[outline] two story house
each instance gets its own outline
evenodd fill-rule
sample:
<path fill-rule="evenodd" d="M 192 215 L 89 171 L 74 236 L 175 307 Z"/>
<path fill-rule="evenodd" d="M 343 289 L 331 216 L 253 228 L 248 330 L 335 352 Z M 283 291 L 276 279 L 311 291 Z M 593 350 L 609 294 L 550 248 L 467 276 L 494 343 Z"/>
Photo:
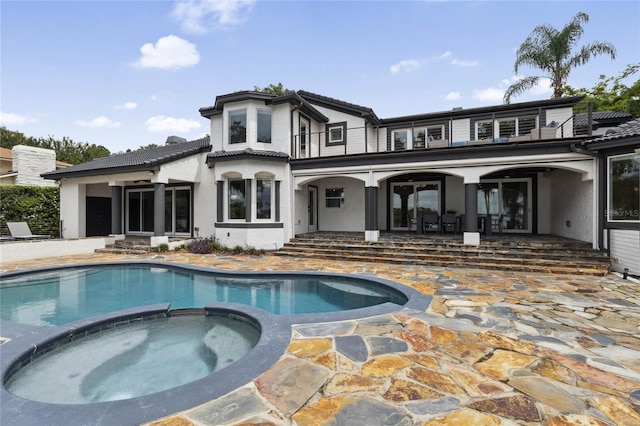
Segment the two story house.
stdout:
<path fill-rule="evenodd" d="M 210 121 L 210 137 L 190 142 L 171 137 L 167 145 L 154 149 L 111 156 L 42 176 L 61 181 L 61 213 L 65 238 L 112 234 L 147 235 L 162 239 L 168 236 L 214 236 L 224 245 L 276 249 L 298 234 L 319 231 L 359 231 L 369 241 L 377 241 L 381 231 L 430 232 L 440 230 L 439 225 L 424 222 L 424 217 L 454 215 L 465 244 L 478 245 L 483 235 L 496 229 L 505 234 L 550 234 L 590 242 L 595 248 L 609 249 L 603 190 L 608 178 L 602 167 L 610 153 L 619 154 L 619 150 L 602 150 L 600 145 L 587 143 L 596 136 L 576 134 L 575 109 L 582 99 L 575 97 L 385 118 L 379 118 L 372 109 L 305 91 L 276 95 L 250 91 L 244 91 L 218 96 L 213 105 L 199 109 L 200 115 Z M 108 210 L 111 219 L 99 229 L 91 223 L 93 213 Z M 637 136 L 622 149 L 638 165 Z M 640 236 L 640 220 L 637 210 L 624 220 Z"/>

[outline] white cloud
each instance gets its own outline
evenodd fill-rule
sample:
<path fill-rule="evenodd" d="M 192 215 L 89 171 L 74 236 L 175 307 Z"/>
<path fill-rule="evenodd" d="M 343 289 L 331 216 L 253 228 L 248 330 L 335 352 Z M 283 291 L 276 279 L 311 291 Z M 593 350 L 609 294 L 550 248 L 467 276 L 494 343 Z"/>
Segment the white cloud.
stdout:
<path fill-rule="evenodd" d="M 10 113 L 0 112 L 0 125 L 4 126 L 13 125 L 22 125 L 33 122 L 37 122 L 37 119 L 18 114 L 14 113 Z"/>
<path fill-rule="evenodd" d="M 138 104 L 135 102 L 125 102 L 127 103 L 116 105 L 115 104 L 114 109 L 121 109 L 132 110 L 136 108 L 137 108 Z"/>
<path fill-rule="evenodd" d="M 479 62 L 478 61 L 462 60 L 456 59 L 454 58 L 451 62 L 452 65 L 455 65 L 465 67 L 473 67 L 477 66 Z"/>
<path fill-rule="evenodd" d="M 483 102 L 500 103 L 502 102 L 505 91 L 504 89 L 491 87 L 484 89 L 477 89 L 473 91 L 472 99 L 477 100 Z"/>
<path fill-rule="evenodd" d="M 452 101 L 461 99 L 461 93 L 459 92 L 450 92 L 445 96 L 445 100 Z"/>
<path fill-rule="evenodd" d="M 196 64 L 200 61 L 200 56 L 196 49 L 196 45 L 174 35 L 169 35 L 159 39 L 155 45 L 148 43 L 144 44 L 140 49 L 142 57 L 133 65 L 140 68 L 180 69 L 180 68 L 192 66 Z"/>
<path fill-rule="evenodd" d="M 190 131 L 192 129 L 196 129 L 201 127 L 201 123 L 193 120 L 182 118 L 168 117 L 161 115 L 149 118 L 145 123 L 149 132 L 165 132 L 169 131 L 182 132 L 182 133 Z"/>
<path fill-rule="evenodd" d="M 418 69 L 420 65 L 419 61 L 414 59 L 409 60 L 403 60 L 398 63 L 391 66 L 389 71 L 393 74 L 396 74 L 402 71 L 406 72 L 410 72 L 414 71 Z"/>
<path fill-rule="evenodd" d="M 172 12 L 172 16 L 180 22 L 183 30 L 187 32 L 196 33 L 205 33 L 211 29 L 219 27 L 227 27 L 240 24 L 246 20 L 247 16 L 252 10 L 255 0 L 185 0 L 183 1 L 177 1 Z"/>
<path fill-rule="evenodd" d="M 82 127 L 87 127 L 98 128 L 103 127 L 116 128 L 121 126 L 121 123 L 110 119 L 105 116 L 99 116 L 89 121 L 81 120 L 77 120 L 73 123 Z"/>

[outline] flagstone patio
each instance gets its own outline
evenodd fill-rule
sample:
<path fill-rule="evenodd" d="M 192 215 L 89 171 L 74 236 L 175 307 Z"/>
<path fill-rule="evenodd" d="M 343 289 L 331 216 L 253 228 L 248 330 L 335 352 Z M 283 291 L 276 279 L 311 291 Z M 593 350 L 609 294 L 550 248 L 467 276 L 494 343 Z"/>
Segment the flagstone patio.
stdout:
<path fill-rule="evenodd" d="M 426 312 L 402 309 L 392 314 L 349 321 L 295 326 L 288 349 L 271 369 L 233 392 L 192 409 L 157 421 L 152 425 L 420 425 L 472 424 L 621 425 L 640 424 L 640 283 L 610 274 L 605 277 L 444 268 L 275 257 L 222 256 L 169 253 L 143 255 L 93 254 L 2 264 L 3 271 L 95 262 L 156 260 L 233 270 L 276 271 L 315 271 L 372 274 L 401 283 L 434 297 Z"/>

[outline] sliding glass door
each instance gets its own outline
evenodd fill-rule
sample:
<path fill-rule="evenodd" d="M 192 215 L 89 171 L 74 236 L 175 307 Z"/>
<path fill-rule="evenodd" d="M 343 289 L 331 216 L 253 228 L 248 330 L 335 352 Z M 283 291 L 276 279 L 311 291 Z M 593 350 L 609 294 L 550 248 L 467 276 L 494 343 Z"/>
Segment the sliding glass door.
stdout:
<path fill-rule="evenodd" d="M 489 215 L 494 226 L 501 222 L 502 232 L 525 233 L 531 233 L 531 179 L 511 179 L 509 180 L 501 180 L 483 181 L 480 185 L 478 192 L 477 205 L 479 217 L 485 217 Z"/>
<path fill-rule="evenodd" d="M 440 186 L 439 182 L 407 182 L 392 184 L 392 197 L 391 215 L 392 219 L 391 230 L 416 230 L 416 219 L 427 214 L 439 214 L 439 200 Z"/>
<path fill-rule="evenodd" d="M 166 188 L 164 202 L 165 224 L 165 235 L 190 235 L 191 231 L 191 189 L 187 187 Z M 127 216 L 127 234 L 153 234 L 154 230 L 154 192 L 153 188 L 146 188 L 144 189 L 135 189 L 127 190 L 126 206 Z"/>

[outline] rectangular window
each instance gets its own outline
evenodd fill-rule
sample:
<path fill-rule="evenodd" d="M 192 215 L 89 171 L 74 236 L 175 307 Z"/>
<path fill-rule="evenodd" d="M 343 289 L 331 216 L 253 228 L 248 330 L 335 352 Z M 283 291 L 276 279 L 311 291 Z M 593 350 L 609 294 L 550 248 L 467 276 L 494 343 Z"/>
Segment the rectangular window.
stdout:
<path fill-rule="evenodd" d="M 257 110 L 257 141 L 264 143 L 271 143 L 271 130 L 272 132 L 271 123 L 271 110 Z"/>
<path fill-rule="evenodd" d="M 537 127 L 536 120 L 536 116 L 529 116 L 523 117 L 518 118 L 518 131 L 517 136 L 523 136 L 527 135 L 531 133 L 533 129 Z"/>
<path fill-rule="evenodd" d="M 327 146 L 336 145 L 346 145 L 346 121 L 341 123 L 335 123 L 327 125 L 327 131 L 326 144 Z"/>
<path fill-rule="evenodd" d="M 476 140 L 482 140 L 493 139 L 493 122 L 489 120 L 487 121 L 482 121 L 476 122 Z"/>
<path fill-rule="evenodd" d="M 344 206 L 344 188 L 327 188 L 325 191 L 325 197 L 326 207 L 331 208 L 339 208 Z"/>
<path fill-rule="evenodd" d="M 440 140 L 444 139 L 443 134 L 443 126 L 441 125 L 437 125 L 435 126 L 428 126 L 427 129 L 428 140 L 431 141 L 436 140 Z"/>
<path fill-rule="evenodd" d="M 241 179 L 229 179 L 228 202 L 228 215 L 229 219 L 246 219 L 246 193 L 245 180 Z"/>
<path fill-rule="evenodd" d="M 609 221 L 623 221 L 640 222 L 640 154 L 632 153 L 632 154 L 610 157 L 608 163 L 608 203 L 607 216 Z"/>
<path fill-rule="evenodd" d="M 271 219 L 271 206 L 272 192 L 271 194 L 272 183 L 271 179 L 267 178 L 258 178 L 256 181 L 256 215 L 257 219 Z"/>
<path fill-rule="evenodd" d="M 506 138 L 513 137 L 517 136 L 517 132 L 516 119 L 507 119 L 505 120 L 501 120 L 497 123 L 499 128 L 498 130 L 500 138 Z"/>
<path fill-rule="evenodd" d="M 247 124 L 246 109 L 241 109 L 243 110 L 230 111 L 228 115 L 228 119 L 229 143 L 231 144 L 242 143 L 246 143 L 246 128 Z"/>
<path fill-rule="evenodd" d="M 414 129 L 413 148 L 425 148 L 426 134 L 426 130 L 424 129 Z"/>
<path fill-rule="evenodd" d="M 395 131 L 392 133 L 393 141 L 393 149 L 396 150 L 403 150 L 407 149 L 408 131 L 406 130 L 403 130 L 399 131 Z"/>

